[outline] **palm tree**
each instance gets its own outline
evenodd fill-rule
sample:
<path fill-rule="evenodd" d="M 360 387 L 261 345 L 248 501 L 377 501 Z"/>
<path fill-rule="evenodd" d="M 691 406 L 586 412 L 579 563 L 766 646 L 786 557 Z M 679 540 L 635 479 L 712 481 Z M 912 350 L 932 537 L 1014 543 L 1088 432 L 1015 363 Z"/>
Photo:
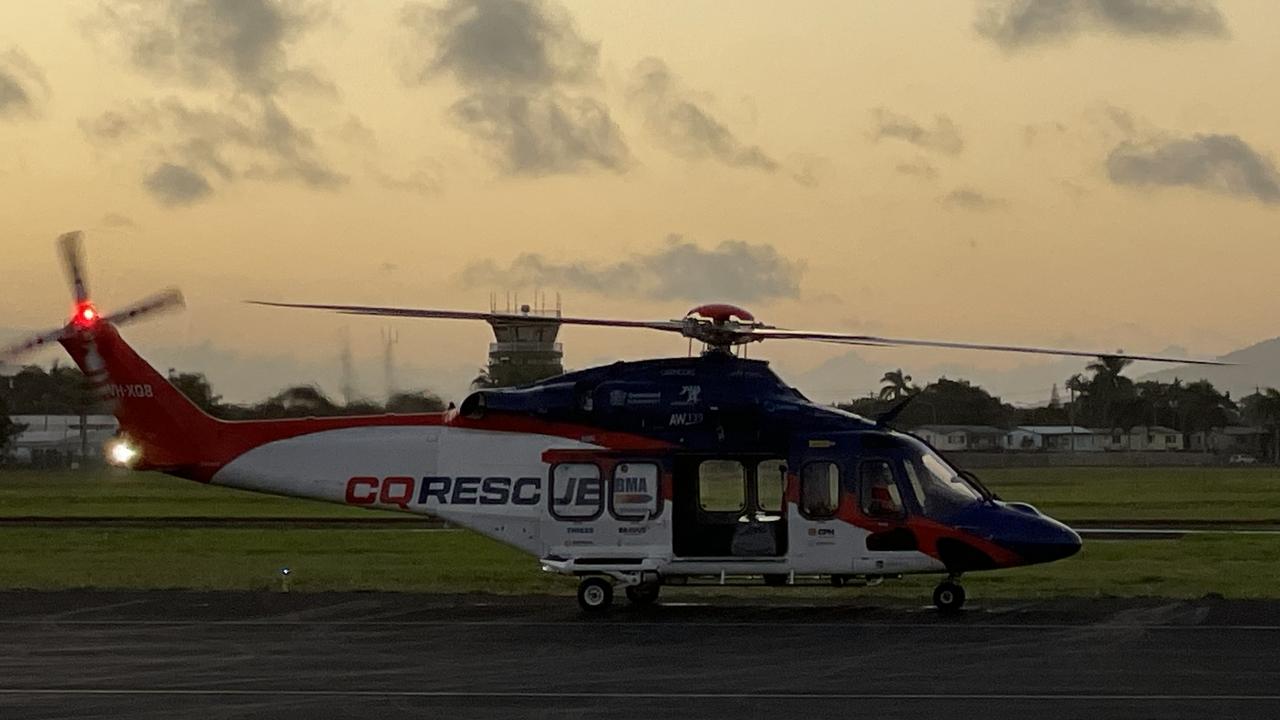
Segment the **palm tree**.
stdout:
<path fill-rule="evenodd" d="M 1131 359 L 1103 354 L 1085 368 L 1093 374 L 1088 393 L 1101 403 L 1103 425 L 1114 428 L 1116 419 L 1115 406 L 1121 402 L 1129 399 L 1133 394 L 1133 381 L 1122 376 L 1123 370 L 1132 363 Z"/>
<path fill-rule="evenodd" d="M 911 384 L 912 376 L 906 375 L 901 368 L 893 371 L 887 371 L 883 376 L 880 382 L 885 385 L 880 391 L 879 396 L 880 400 L 897 400 L 905 396 L 912 395 L 919 392 L 919 388 Z"/>

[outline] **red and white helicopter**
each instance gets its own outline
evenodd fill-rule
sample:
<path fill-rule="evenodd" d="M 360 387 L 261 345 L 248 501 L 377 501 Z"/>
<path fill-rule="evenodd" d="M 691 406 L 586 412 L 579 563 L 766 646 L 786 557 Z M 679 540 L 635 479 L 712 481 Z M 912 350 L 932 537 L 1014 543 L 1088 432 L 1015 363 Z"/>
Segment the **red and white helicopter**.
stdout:
<path fill-rule="evenodd" d="M 245 490 L 438 516 L 536 556 L 543 569 L 581 577 L 577 600 L 587 612 L 607 609 L 618 584 L 637 605 L 654 601 L 664 583 L 868 584 L 914 572 L 945 575 L 932 596 L 940 610 L 957 610 L 966 599 L 958 578 L 967 572 L 1053 561 L 1078 552 L 1080 536 L 1027 504 L 1000 501 L 970 474 L 957 469 L 920 439 L 868 419 L 808 401 L 776 376 L 764 361 L 737 357 L 733 348 L 762 340 L 807 340 L 855 345 L 940 347 L 1088 357 L 1115 353 L 907 339 L 775 328 L 730 305 L 703 305 L 679 320 L 639 321 L 565 317 L 544 319 L 552 324 L 649 329 L 679 334 L 706 346 L 700 356 L 625 362 L 573 372 L 522 387 L 477 391 L 443 413 L 223 422 L 202 412 L 133 351 L 116 329 L 127 322 L 183 305 L 180 292 L 167 290 L 116 313 L 101 315 L 88 296 L 78 232 L 59 239 L 75 298 L 74 314 L 65 326 L 0 351 L 0 360 L 12 359 L 52 342 L 61 343 L 94 386 L 113 401 L 121 432 L 108 451 L 117 464 Z M 539 322 L 537 316 L 362 306 L 261 303 L 368 316 Z M 1215 361 L 1155 356 L 1122 356 L 1164 362 L 1219 364 Z"/>

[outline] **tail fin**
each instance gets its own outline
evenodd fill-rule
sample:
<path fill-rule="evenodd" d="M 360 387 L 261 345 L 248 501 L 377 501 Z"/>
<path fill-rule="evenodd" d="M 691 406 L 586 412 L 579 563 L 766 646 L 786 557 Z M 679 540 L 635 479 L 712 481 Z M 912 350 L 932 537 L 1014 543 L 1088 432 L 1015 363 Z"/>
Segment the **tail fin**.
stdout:
<path fill-rule="evenodd" d="M 184 474 L 181 470 L 195 467 L 206 457 L 205 446 L 216 441 L 220 421 L 205 413 L 134 352 L 110 323 L 102 322 L 88 331 L 65 336 L 60 341 L 103 398 L 111 401 L 123 435 L 139 452 L 137 467 L 141 469 L 155 469 Z"/>

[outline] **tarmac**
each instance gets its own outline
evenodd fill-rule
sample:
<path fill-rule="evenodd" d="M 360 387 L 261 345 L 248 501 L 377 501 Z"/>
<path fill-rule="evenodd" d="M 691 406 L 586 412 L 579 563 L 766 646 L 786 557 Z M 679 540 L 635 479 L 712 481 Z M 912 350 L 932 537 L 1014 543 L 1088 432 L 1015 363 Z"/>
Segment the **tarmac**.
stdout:
<path fill-rule="evenodd" d="M 709 601 L 683 591 L 646 610 L 619 605 L 605 617 L 583 617 L 572 598 L 454 595 L 66 591 L 0 593 L 0 718 L 309 718 L 352 717 L 489 718 L 841 717 L 896 718 L 1280 718 L 1280 603 L 1265 601 L 1072 599 L 1020 602 L 971 600 L 967 610 L 947 617 L 919 604 L 834 593 L 830 602 L 792 601 L 775 594 Z"/>

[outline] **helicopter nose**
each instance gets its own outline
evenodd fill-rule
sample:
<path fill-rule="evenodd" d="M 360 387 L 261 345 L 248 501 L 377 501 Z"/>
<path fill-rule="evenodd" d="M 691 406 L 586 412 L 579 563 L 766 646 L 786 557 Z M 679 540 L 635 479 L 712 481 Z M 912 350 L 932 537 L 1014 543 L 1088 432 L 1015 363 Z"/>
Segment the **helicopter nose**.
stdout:
<path fill-rule="evenodd" d="M 1069 557 L 1079 552 L 1082 547 L 1082 541 L 1079 535 L 1073 530 L 1052 520 L 1054 527 L 1051 532 L 1044 533 L 1048 536 L 1036 542 L 1020 543 L 1016 550 L 1023 558 L 1027 564 L 1035 564 L 1051 562 Z"/>
<path fill-rule="evenodd" d="M 1063 524 L 1050 518 L 1041 516 L 1034 531 L 1007 545 L 1021 557 L 1024 564 L 1037 564 L 1051 562 L 1069 557 L 1079 552 L 1082 547 L 1082 540 L 1075 531 Z"/>

